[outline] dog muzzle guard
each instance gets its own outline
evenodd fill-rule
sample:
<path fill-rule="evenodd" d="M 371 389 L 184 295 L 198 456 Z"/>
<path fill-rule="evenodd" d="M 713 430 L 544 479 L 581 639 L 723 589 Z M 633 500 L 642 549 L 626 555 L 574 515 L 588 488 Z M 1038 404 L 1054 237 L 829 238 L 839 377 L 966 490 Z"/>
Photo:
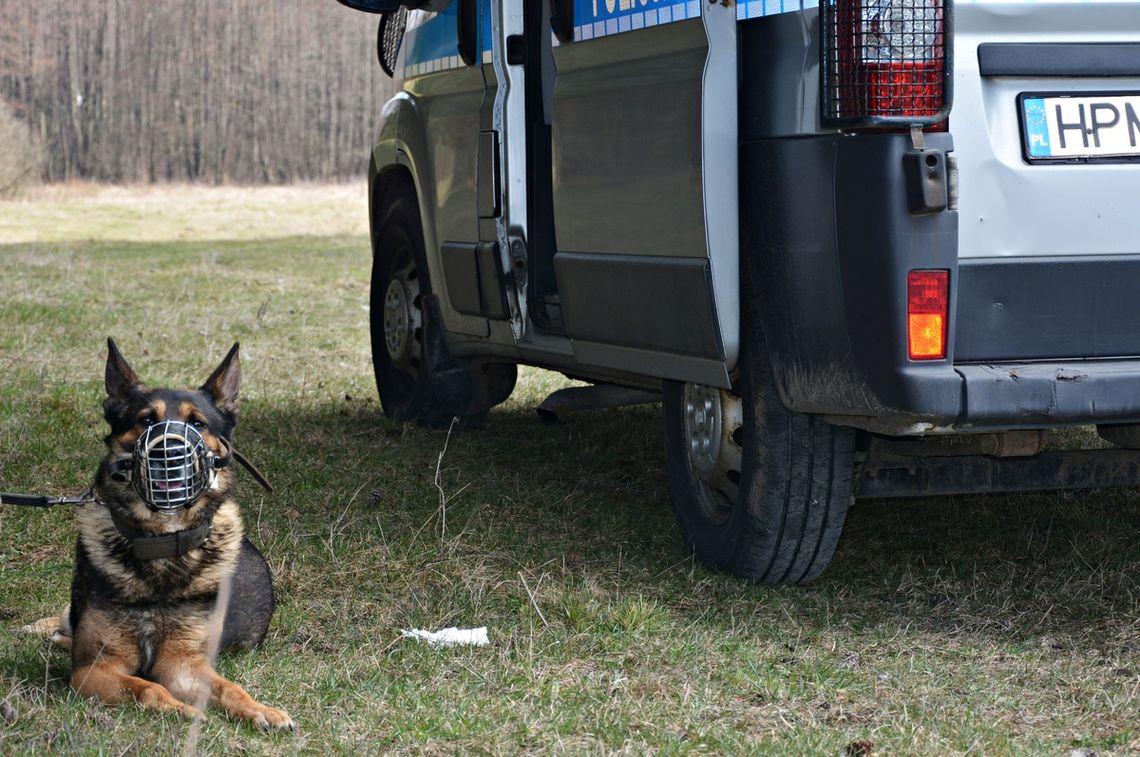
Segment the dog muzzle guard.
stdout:
<path fill-rule="evenodd" d="M 232 461 L 232 448 L 226 439 L 219 438 L 224 448 L 223 454 L 217 454 L 207 446 L 202 435 L 193 425 L 178 421 L 162 421 L 147 427 L 136 442 L 130 459 L 121 460 L 112 465 L 111 476 L 117 481 L 130 483 L 135 492 L 152 510 L 162 513 L 172 513 L 193 503 L 207 491 L 214 482 L 218 471 Z"/>

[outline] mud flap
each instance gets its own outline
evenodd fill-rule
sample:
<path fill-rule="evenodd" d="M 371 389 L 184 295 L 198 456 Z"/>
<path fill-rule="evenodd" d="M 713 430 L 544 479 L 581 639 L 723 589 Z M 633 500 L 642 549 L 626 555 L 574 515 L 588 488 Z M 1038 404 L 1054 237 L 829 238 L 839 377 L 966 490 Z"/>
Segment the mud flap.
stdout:
<path fill-rule="evenodd" d="M 423 297 L 422 309 L 424 342 L 423 347 L 424 368 L 427 370 L 434 395 L 449 412 L 457 416 L 468 416 L 484 412 L 505 400 L 513 390 L 517 375 L 514 364 L 500 363 L 473 364 L 468 361 L 452 358 L 449 354 L 443 336 L 438 295 L 432 294 Z"/>

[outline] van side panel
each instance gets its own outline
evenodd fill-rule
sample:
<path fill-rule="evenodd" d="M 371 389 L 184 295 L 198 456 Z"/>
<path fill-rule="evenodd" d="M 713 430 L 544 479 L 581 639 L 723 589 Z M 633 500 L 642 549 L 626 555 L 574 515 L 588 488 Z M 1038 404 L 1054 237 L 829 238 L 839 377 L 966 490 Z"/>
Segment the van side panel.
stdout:
<path fill-rule="evenodd" d="M 584 349 L 589 342 L 724 360 L 708 258 L 702 188 L 702 79 L 709 46 L 696 4 L 678 2 L 643 11 L 634 5 L 626 14 L 588 24 L 588 3 L 579 3 L 575 40 L 554 49 L 557 78 L 553 99 L 552 137 L 554 210 L 558 252 L 554 260 L 565 333 Z"/>
<path fill-rule="evenodd" d="M 686 257 L 705 256 L 701 186 L 700 119 L 701 79 L 707 47 L 699 19 L 562 45 L 554 50 L 557 70 L 552 127 L 557 248 L 564 251 Z"/>

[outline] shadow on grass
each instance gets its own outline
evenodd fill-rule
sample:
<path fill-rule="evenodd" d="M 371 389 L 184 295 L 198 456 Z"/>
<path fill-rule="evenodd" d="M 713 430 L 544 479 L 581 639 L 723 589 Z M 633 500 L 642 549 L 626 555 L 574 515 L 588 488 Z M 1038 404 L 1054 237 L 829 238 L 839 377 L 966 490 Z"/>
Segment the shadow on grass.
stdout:
<path fill-rule="evenodd" d="M 655 406 L 576 414 L 555 425 L 542 423 L 532 410 L 514 405 L 493 411 L 484 429 L 449 434 L 387 421 L 374 400 L 346 399 L 305 408 L 249 407 L 239 444 L 271 475 L 281 492 L 266 512 L 293 514 L 277 525 L 319 538 L 334 532 L 343 543 L 363 545 L 382 537 L 390 560 L 418 567 L 452 558 L 478 563 L 502 581 L 513 581 L 517 572 L 552 576 L 565 583 L 586 582 L 652 598 L 678 613 L 727 628 L 739 622 L 740 609 L 758 608 L 820 631 L 833 627 L 895 629 L 907 627 L 1015 642 L 1049 635 L 1083 639 L 1082 644 L 1113 636 L 1136 612 L 1140 558 L 1140 498 L 1134 490 L 856 502 L 831 569 L 816 583 L 801 588 L 753 586 L 700 568 L 685 552 L 670 509 L 660 434 L 660 409 Z"/>

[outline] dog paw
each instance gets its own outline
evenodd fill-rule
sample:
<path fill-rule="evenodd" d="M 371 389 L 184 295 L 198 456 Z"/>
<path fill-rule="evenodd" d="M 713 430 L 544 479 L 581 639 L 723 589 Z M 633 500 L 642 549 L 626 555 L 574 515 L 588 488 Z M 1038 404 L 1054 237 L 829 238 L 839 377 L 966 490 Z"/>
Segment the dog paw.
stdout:
<path fill-rule="evenodd" d="M 158 705 L 156 709 L 172 710 L 184 717 L 189 721 L 205 721 L 206 715 L 203 711 L 185 702 L 181 702 L 176 700 L 162 705 Z M 150 707 L 150 705 L 143 704 L 144 707 Z"/>
<path fill-rule="evenodd" d="M 72 645 L 72 637 L 68 634 L 66 634 L 61 631 L 54 631 L 49 638 L 50 642 L 57 647 L 68 651 Z"/>
<path fill-rule="evenodd" d="M 296 727 L 295 723 L 285 711 L 274 708 L 264 706 L 256 712 L 251 719 L 255 726 L 262 731 L 281 730 L 295 731 Z"/>

